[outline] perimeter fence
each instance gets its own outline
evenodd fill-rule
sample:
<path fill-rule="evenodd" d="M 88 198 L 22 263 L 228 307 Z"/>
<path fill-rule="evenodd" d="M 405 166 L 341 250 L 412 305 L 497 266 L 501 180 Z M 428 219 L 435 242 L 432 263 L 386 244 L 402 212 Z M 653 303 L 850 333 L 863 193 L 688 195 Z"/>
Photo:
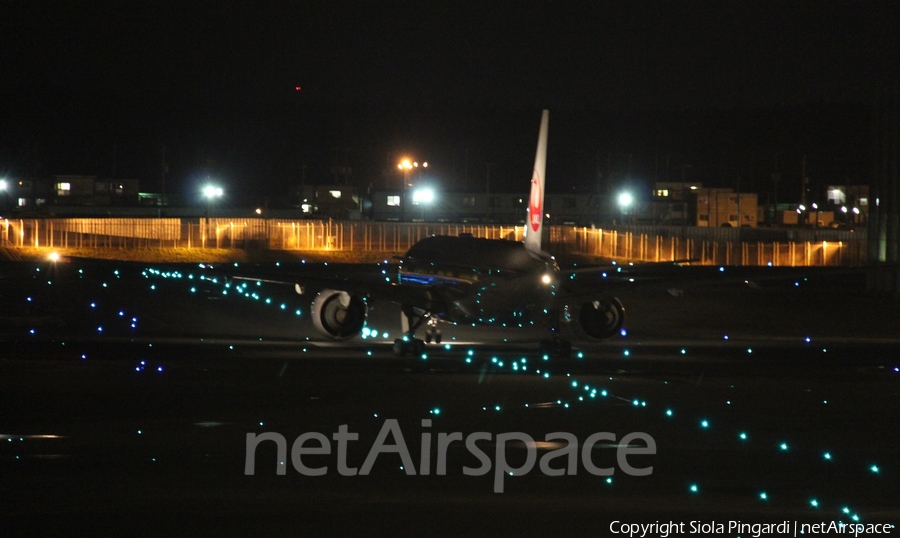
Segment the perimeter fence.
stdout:
<path fill-rule="evenodd" d="M 52 218 L 48 219 L 9 219 L 0 221 L 0 246 L 11 249 L 22 247 L 142 249 L 147 248 L 180 248 L 368 252 L 404 252 L 421 239 L 433 235 L 453 235 L 470 234 L 474 237 L 522 241 L 525 231 L 524 226 L 515 226 L 357 221 L 287 220 L 253 218 L 244 219 L 114 218 Z M 613 230 L 565 226 L 547 226 L 546 249 L 555 254 L 581 254 L 622 261 L 646 262 L 689 261 L 700 264 L 801 266 L 851 266 L 864 264 L 866 259 L 866 232 L 790 229 L 778 230 L 640 226 L 623 226 Z"/>

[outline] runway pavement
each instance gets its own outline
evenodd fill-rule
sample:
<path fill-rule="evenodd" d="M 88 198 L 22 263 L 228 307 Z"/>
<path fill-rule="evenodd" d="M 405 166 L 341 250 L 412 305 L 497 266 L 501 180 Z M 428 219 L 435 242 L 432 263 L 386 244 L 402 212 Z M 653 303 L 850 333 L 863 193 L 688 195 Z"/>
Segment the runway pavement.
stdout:
<path fill-rule="evenodd" d="M 578 343 L 573 361 L 544 360 L 532 341 L 541 334 L 513 329 L 486 332 L 460 327 L 445 329 L 446 346 L 431 346 L 424 358 L 396 358 L 390 350 L 398 312 L 390 305 L 375 305 L 368 324 L 378 335 L 339 346 L 318 341 L 308 320 L 309 299 L 277 286 L 259 285 L 259 299 L 221 296 L 221 290 L 187 266 L 160 268 L 160 275 L 145 276 L 146 267 L 110 264 L 56 266 L 20 264 L 2 267 L 0 350 L 0 534 L 34 536 L 83 534 L 232 535 L 611 535 L 624 523 L 683 522 L 682 535 L 752 536 L 756 524 L 830 522 L 896 525 L 900 520 L 897 434 L 900 369 L 893 301 L 863 295 L 858 275 L 812 275 L 799 286 L 783 279 L 752 286 L 731 282 L 683 281 L 672 295 L 670 283 L 620 289 L 629 317 L 626 335 L 604 343 Z M 278 454 L 276 440 L 259 443 L 248 472 L 248 439 L 268 433 L 285 439 L 286 454 Z M 571 434 L 579 445 L 569 460 L 565 441 L 544 437 L 555 432 Z M 294 441 L 305 433 L 308 453 L 293 455 Z M 473 442 L 486 462 L 464 440 L 479 431 L 490 437 Z M 314 454 L 321 436 L 329 440 L 330 454 Z M 342 424 L 359 438 L 340 442 Z M 298 462 L 323 473 L 312 477 L 298 470 Z M 654 451 L 643 437 L 622 441 L 636 431 L 651 437 Z M 440 445 L 441 435 L 457 433 L 461 439 Z M 630 476 L 627 467 L 653 471 L 645 476 Z"/>

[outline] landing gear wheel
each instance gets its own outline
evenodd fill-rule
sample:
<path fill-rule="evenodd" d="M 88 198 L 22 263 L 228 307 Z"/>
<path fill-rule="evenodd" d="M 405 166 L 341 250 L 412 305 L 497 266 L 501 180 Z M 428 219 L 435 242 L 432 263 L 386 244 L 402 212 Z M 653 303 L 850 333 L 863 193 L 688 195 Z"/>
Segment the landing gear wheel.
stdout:
<path fill-rule="evenodd" d="M 408 354 L 418 357 L 423 353 L 425 346 L 425 342 L 416 338 L 410 338 L 404 339 L 395 339 L 392 350 L 396 356 L 405 356 Z"/>
<path fill-rule="evenodd" d="M 572 352 L 572 347 L 569 341 L 558 339 L 551 339 L 549 340 L 542 340 L 540 346 L 542 355 L 546 355 L 552 358 L 559 359 L 567 359 L 571 358 Z"/>
<path fill-rule="evenodd" d="M 430 326 L 426 329 L 425 336 L 425 343 L 433 343 L 440 344 L 442 339 L 442 334 L 440 330 Z"/>

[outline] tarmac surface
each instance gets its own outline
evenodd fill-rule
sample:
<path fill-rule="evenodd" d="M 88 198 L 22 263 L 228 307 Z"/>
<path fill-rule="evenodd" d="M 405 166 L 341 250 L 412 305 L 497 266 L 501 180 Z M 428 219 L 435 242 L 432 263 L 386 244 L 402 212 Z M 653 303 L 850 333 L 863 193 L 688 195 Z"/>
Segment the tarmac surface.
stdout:
<path fill-rule="evenodd" d="M 389 347 L 399 328 L 397 308 L 373 304 L 365 338 L 338 345 L 320 340 L 309 321 L 309 296 L 298 296 L 288 287 L 265 283 L 254 288 L 258 298 L 222 294 L 224 280 L 200 280 L 200 267 L 77 262 L 69 264 L 11 263 L 0 267 L 0 536 L 103 535 L 424 535 L 621 536 L 622 523 L 683 523 L 678 534 L 730 536 L 780 535 L 760 525 L 788 522 L 788 535 L 810 523 L 900 524 L 900 435 L 900 333 L 897 299 L 864 294 L 862 273 L 839 271 L 698 270 L 683 273 L 649 272 L 614 289 L 627 308 L 626 335 L 604 342 L 577 342 L 573 361 L 543 360 L 535 342 L 544 336 L 539 329 L 447 327 L 443 346 L 429 346 L 425 357 L 395 357 Z M 285 454 L 269 439 L 248 450 L 248 438 L 267 433 L 285 438 Z M 376 266 L 320 266 L 302 270 L 352 273 Z M 572 435 L 580 446 L 567 454 L 565 441 L 544 437 L 557 431 Z M 323 435 L 330 443 L 330 454 L 314 454 Z M 470 448 L 464 439 L 479 432 L 487 436 Z M 358 438 L 339 442 L 342 424 Z M 443 433 L 460 435 L 440 448 Z M 651 473 L 637 477 L 625 471 L 629 467 Z M 320 477 L 297 469 L 320 469 Z"/>

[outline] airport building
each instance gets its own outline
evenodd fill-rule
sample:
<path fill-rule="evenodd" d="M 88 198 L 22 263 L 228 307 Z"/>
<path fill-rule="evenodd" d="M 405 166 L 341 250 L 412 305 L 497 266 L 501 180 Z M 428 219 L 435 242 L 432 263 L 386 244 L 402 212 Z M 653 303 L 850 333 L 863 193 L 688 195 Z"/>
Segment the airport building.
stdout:
<path fill-rule="evenodd" d="M 757 227 L 759 222 L 757 193 L 735 193 L 731 188 L 700 188 L 692 191 L 691 206 L 692 224 L 699 227 Z"/>
<path fill-rule="evenodd" d="M 371 210 L 367 216 L 375 220 L 386 221 L 414 221 L 477 223 L 520 224 L 525 222 L 528 200 L 527 193 L 437 192 L 425 189 L 402 191 L 396 190 L 376 191 L 371 194 Z M 615 213 L 609 199 L 598 195 L 586 194 L 546 194 L 544 202 L 545 219 L 554 224 L 574 224 L 581 225 L 598 224 L 615 218 Z"/>
<path fill-rule="evenodd" d="M 321 184 L 296 186 L 276 200 L 243 200 L 243 206 L 213 201 L 210 208 L 199 198 L 190 201 L 160 194 L 139 192 L 139 180 L 100 179 L 96 176 L 76 175 L 58 175 L 51 178 L 27 180 L 8 178 L 0 182 L 0 214 L 36 216 L 178 217 L 231 216 L 299 219 L 372 220 L 376 221 L 519 225 L 524 223 L 527 209 L 527 192 L 507 193 L 443 191 L 410 188 L 376 190 L 366 193 L 354 186 Z M 544 203 L 545 219 L 549 224 L 600 227 L 623 225 L 650 225 L 755 228 L 759 226 L 810 227 L 816 228 L 866 226 L 871 205 L 868 185 L 829 185 L 825 191 L 826 199 L 818 203 L 799 204 L 789 203 L 760 205 L 756 193 L 737 193 L 731 188 L 705 187 L 699 182 L 657 182 L 648 192 L 622 191 L 601 194 L 589 192 L 546 193 Z"/>
<path fill-rule="evenodd" d="M 41 179 L 5 179 L 4 190 L 3 210 L 29 211 L 45 209 L 55 206 L 118 206 L 139 205 L 139 181 L 131 179 L 100 179 L 96 176 L 74 175 L 56 175 L 51 178 Z"/>

